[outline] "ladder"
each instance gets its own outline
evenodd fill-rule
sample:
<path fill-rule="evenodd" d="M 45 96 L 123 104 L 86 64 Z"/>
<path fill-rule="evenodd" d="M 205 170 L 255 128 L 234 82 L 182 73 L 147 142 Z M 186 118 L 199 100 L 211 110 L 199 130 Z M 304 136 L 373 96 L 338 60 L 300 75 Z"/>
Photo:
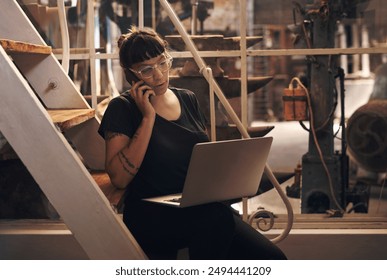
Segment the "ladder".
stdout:
<path fill-rule="evenodd" d="M 0 14 L 0 37 L 1 41 L 0 52 L 0 83 L 2 84 L 0 94 L 0 131 L 4 136 L 59 214 L 61 218 L 90 259 L 146 259 L 146 256 L 119 216 L 112 208 L 108 199 L 98 185 L 89 170 L 104 170 L 104 142 L 97 132 L 99 121 L 90 107 L 61 66 L 23 11 L 16 0 L 4 1 Z"/>

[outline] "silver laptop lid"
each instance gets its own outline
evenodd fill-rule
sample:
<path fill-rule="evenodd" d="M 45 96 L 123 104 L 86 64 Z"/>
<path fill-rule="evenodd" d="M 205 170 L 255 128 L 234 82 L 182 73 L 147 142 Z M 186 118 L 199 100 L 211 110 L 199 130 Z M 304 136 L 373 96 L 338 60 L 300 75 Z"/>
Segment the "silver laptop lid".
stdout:
<path fill-rule="evenodd" d="M 201 143 L 195 145 L 192 154 L 184 187 L 182 200 L 180 206 L 183 207 L 217 201 L 222 201 L 237 198 L 253 196 L 257 193 L 260 181 L 266 164 L 273 138 L 271 137 L 263 137 L 261 138 L 253 138 L 222 141 Z"/>

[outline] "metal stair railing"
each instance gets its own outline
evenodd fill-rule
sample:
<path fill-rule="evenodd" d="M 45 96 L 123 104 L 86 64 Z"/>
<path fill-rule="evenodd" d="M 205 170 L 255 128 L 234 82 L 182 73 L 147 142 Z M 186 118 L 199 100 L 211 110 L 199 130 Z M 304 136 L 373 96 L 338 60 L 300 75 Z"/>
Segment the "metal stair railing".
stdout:
<path fill-rule="evenodd" d="M 70 50 L 70 44 L 68 28 L 65 6 L 65 1 L 63 0 L 57 0 L 58 12 L 60 27 L 62 43 L 62 56 L 63 54 L 62 62 L 62 66 L 65 72 L 67 73 L 69 72 Z"/>
<path fill-rule="evenodd" d="M 208 82 L 227 112 L 229 116 L 236 125 L 243 138 L 250 138 L 250 136 L 224 95 L 218 84 L 212 75 L 212 70 L 208 69 L 204 61 L 200 56 L 196 47 L 183 26 L 178 17 L 170 5 L 167 0 L 159 0 L 169 17 L 191 53 L 202 74 Z M 292 228 L 293 220 L 293 210 L 291 205 L 285 194 L 281 188 L 279 183 L 275 177 L 268 164 L 266 162 L 265 173 L 273 185 L 283 201 L 287 209 L 288 217 L 287 225 L 281 234 L 271 240 L 272 242 L 277 243 L 286 238 Z M 244 217 L 245 221 L 247 216 L 246 209 L 247 200 L 243 199 Z M 245 39 L 241 38 L 241 44 L 245 49 L 246 45 L 242 43 Z M 241 53 L 246 53 L 246 50 L 242 50 Z M 245 37 L 245 33 L 243 33 L 241 37 Z M 245 3 L 245 0 L 240 1 Z M 214 108 L 210 109 L 214 111 Z M 241 6 L 243 6 L 242 2 Z"/>

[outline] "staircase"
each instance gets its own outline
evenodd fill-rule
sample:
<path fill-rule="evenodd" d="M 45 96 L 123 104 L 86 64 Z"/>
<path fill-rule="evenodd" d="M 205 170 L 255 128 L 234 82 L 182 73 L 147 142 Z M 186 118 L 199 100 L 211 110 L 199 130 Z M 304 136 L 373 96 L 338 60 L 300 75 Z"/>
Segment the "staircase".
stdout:
<path fill-rule="evenodd" d="M 57 60 L 18 4 L 16 0 L 3 1 L 0 11 L 0 81 L 1 85 L 0 96 L 0 132 L 4 136 L 60 216 L 63 227 L 68 229 L 90 259 L 144 259 L 146 256 L 110 204 L 116 206 L 122 194 L 113 190 L 104 171 L 104 142 L 97 132 L 99 121 L 95 116 L 94 111 L 78 91 Z M 23 224 L 11 220 L 0 222 L 0 245 L 11 235 L 23 233 Z M 12 228 L 13 222 L 19 225 L 17 231 L 7 230 L 2 231 L 2 228 Z M 49 222 L 45 220 L 36 222 L 43 225 Z M 8 257 L 0 254 L 0 259 Z"/>

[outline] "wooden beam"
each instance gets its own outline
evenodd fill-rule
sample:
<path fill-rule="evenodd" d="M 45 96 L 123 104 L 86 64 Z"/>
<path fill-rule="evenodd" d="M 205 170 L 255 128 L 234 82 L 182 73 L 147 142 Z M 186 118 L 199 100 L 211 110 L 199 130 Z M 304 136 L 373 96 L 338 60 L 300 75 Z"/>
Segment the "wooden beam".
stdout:
<path fill-rule="evenodd" d="M 255 57 L 256 56 L 275 56 L 312 55 L 344 55 L 367 54 L 383 54 L 387 53 L 387 46 L 375 46 L 377 47 L 365 48 L 337 48 L 315 49 L 286 49 L 264 50 L 247 50 L 247 56 Z M 240 50 L 229 50 L 225 51 L 198 51 L 199 55 L 204 58 L 219 57 L 217 58 L 226 57 L 241 57 L 242 54 Z M 95 59 L 107 60 L 108 59 L 118 59 L 118 53 L 95 53 Z M 171 51 L 170 53 L 173 58 L 192 58 L 192 54 L 188 51 Z M 86 53 L 74 53 L 70 55 L 70 60 L 85 60 L 90 59 L 90 55 Z M 58 53 L 54 55 L 57 59 L 61 59 L 62 55 Z"/>

